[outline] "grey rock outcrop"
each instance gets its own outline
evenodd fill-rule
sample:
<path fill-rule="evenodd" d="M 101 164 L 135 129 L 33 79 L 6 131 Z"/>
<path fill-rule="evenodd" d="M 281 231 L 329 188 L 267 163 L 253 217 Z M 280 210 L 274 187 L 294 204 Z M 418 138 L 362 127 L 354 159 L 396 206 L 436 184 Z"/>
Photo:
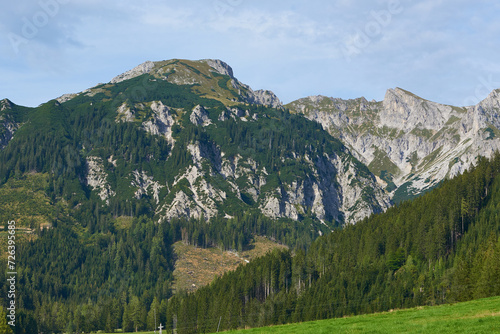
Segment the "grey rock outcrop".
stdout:
<path fill-rule="evenodd" d="M 10 141 L 13 138 L 14 134 L 18 129 L 20 125 L 14 119 L 8 112 L 8 111 L 12 109 L 12 103 L 7 99 L 0 101 L 0 149 L 3 149 Z"/>
<path fill-rule="evenodd" d="M 280 108 L 283 106 L 281 101 L 279 99 L 272 91 L 266 90 L 259 90 L 255 91 L 251 91 L 251 92 L 247 97 L 247 101 L 248 103 L 259 104 L 275 108 Z"/>
<path fill-rule="evenodd" d="M 199 61 L 207 64 L 211 67 L 218 73 L 222 75 L 227 75 L 234 79 L 233 71 L 231 67 L 226 63 L 220 60 L 216 59 L 205 59 Z"/>
<path fill-rule="evenodd" d="M 86 158 L 87 168 L 86 183 L 95 191 L 97 191 L 99 197 L 109 205 L 109 198 L 116 194 L 111 188 L 107 180 L 108 175 L 105 170 L 102 159 L 100 157 L 90 156 Z"/>
<path fill-rule="evenodd" d="M 195 125 L 199 125 L 206 126 L 212 123 L 209 117 L 208 118 L 208 113 L 206 109 L 203 107 L 199 105 L 197 105 L 192 111 L 191 115 L 190 116 L 190 121 Z"/>
<path fill-rule="evenodd" d="M 143 126 L 146 131 L 154 135 L 163 135 L 171 145 L 174 145 L 175 140 L 172 136 L 172 126 L 176 123 L 171 113 L 171 109 L 167 106 L 163 105 L 162 101 L 153 101 L 150 107 L 153 112 L 153 118 L 143 123 Z"/>
<path fill-rule="evenodd" d="M 12 109 L 12 105 L 10 101 L 7 99 L 2 99 L 4 100 L 0 101 L 0 112 L 2 112 L 9 109 Z"/>
<path fill-rule="evenodd" d="M 375 213 L 385 211 L 391 204 L 388 195 L 376 185 L 376 180 L 367 175 L 362 175 L 352 162 L 338 156 L 324 156 L 314 161 L 308 160 L 315 173 L 303 180 L 295 181 L 290 184 L 285 184 L 264 198 L 262 205 L 262 211 L 267 215 L 273 218 L 285 217 L 295 219 L 304 214 L 309 210 L 321 220 L 331 220 L 353 224 L 358 221 Z"/>
<path fill-rule="evenodd" d="M 417 195 L 433 187 L 445 178 L 454 176 L 474 165 L 478 156 L 490 157 L 493 152 L 500 149 L 500 93 L 497 89 L 476 106 L 464 107 L 456 107 L 428 101 L 402 89 L 388 89 L 383 102 L 369 102 L 364 98 L 345 100 L 320 96 L 313 96 L 295 101 L 288 105 L 290 109 L 318 122 L 334 136 L 342 140 L 359 160 L 366 164 L 378 178 L 379 183 L 392 192 L 392 196 L 402 199 Z"/>
<path fill-rule="evenodd" d="M 152 176 L 148 176 L 144 171 L 140 172 L 136 170 L 132 172 L 133 179 L 131 185 L 137 188 L 136 192 L 134 194 L 135 198 L 140 199 L 144 195 L 151 194 L 157 205 L 160 200 L 159 195 L 159 191 L 164 187 L 154 180 Z"/>
<path fill-rule="evenodd" d="M 150 73 L 154 67 L 155 63 L 151 61 L 147 61 L 143 63 L 130 70 L 115 77 L 111 80 L 111 83 L 115 84 L 120 82 L 134 78 L 139 76 L 143 74 Z"/>

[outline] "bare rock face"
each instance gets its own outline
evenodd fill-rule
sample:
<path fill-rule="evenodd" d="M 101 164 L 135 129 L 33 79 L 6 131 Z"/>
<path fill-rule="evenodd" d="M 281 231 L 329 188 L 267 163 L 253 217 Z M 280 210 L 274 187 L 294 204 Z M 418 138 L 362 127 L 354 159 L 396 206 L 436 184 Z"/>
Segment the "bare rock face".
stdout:
<path fill-rule="evenodd" d="M 2 112 L 9 109 L 12 109 L 12 105 L 10 101 L 7 99 L 3 99 L 5 100 L 0 101 L 0 111 L 2 111 Z"/>
<path fill-rule="evenodd" d="M 205 63 L 211 67 L 218 73 L 222 75 L 227 75 L 232 78 L 234 79 L 233 71 L 231 67 L 226 63 L 220 60 L 216 59 L 206 59 L 199 61 Z"/>
<path fill-rule="evenodd" d="M 16 132 L 20 125 L 16 122 L 12 116 L 6 112 L 12 109 L 12 104 L 9 100 L 5 99 L 0 102 L 0 112 L 3 114 L 0 114 L 0 149 L 3 149 L 10 141 L 13 137 L 15 132 Z"/>
<path fill-rule="evenodd" d="M 263 200 L 262 211 L 267 215 L 273 218 L 285 217 L 295 219 L 310 210 L 321 220 L 332 220 L 352 224 L 374 213 L 385 211 L 391 204 L 388 194 L 376 186 L 376 180 L 367 175 L 362 175 L 352 161 L 338 156 L 325 156 L 313 161 L 309 160 L 314 172 L 309 178 L 284 185 L 271 193 Z"/>
<path fill-rule="evenodd" d="M 135 118 L 134 113 L 128 105 L 125 102 L 118 108 L 117 113 L 117 121 L 129 122 L 133 122 Z"/>
<path fill-rule="evenodd" d="M 154 114 L 152 119 L 147 121 L 143 123 L 143 126 L 146 131 L 154 135 L 163 135 L 171 145 L 174 145 L 175 140 L 172 136 L 172 126 L 176 123 L 171 113 L 171 109 L 167 106 L 163 105 L 162 101 L 153 101 L 150 107 Z"/>
<path fill-rule="evenodd" d="M 75 93 L 67 93 L 69 94 L 65 94 L 55 99 L 61 104 L 70 100 L 79 95 Z"/>
<path fill-rule="evenodd" d="M 267 90 L 256 90 L 258 91 L 253 91 L 253 95 L 248 96 L 248 102 L 250 103 L 259 104 L 275 108 L 279 108 L 283 106 L 281 102 L 277 96 L 271 91 Z"/>
<path fill-rule="evenodd" d="M 295 101 L 286 106 L 291 110 L 303 114 L 310 119 L 318 122 L 334 136 L 342 140 L 359 160 L 366 164 L 377 177 L 378 182 L 392 192 L 391 196 L 402 199 L 416 195 L 435 186 L 443 179 L 457 175 L 474 165 L 478 156 L 490 157 L 494 151 L 500 149 L 500 91 L 496 90 L 476 106 L 466 107 L 456 107 L 428 101 L 402 89 L 388 89 L 383 102 L 369 102 L 365 99 L 346 100 L 317 96 L 313 96 Z"/>
<path fill-rule="evenodd" d="M 101 158 L 91 156 L 87 158 L 87 174 L 86 183 L 95 191 L 97 191 L 99 197 L 109 205 L 109 198 L 116 194 L 110 187 L 107 181 L 107 174 L 103 165 L 103 162 Z"/>
<path fill-rule="evenodd" d="M 205 108 L 199 105 L 198 104 L 193 110 L 190 116 L 190 121 L 195 125 L 207 126 L 212 123 L 209 117 L 208 118 L 208 113 Z"/>
<path fill-rule="evenodd" d="M 143 74 L 150 73 L 153 68 L 154 68 L 155 64 L 155 63 L 151 61 L 147 61 L 144 63 L 139 65 L 131 70 L 117 76 L 111 80 L 111 83 L 115 84 L 120 82 L 134 78 L 139 76 Z"/>
<path fill-rule="evenodd" d="M 400 129 L 406 133 L 412 131 L 415 127 L 419 126 L 426 129 L 437 131 L 442 128 L 449 118 L 453 111 L 451 107 L 424 100 L 416 96 L 401 89 L 397 88 L 387 90 L 383 103 L 383 107 L 379 113 L 380 121 L 380 125 Z"/>

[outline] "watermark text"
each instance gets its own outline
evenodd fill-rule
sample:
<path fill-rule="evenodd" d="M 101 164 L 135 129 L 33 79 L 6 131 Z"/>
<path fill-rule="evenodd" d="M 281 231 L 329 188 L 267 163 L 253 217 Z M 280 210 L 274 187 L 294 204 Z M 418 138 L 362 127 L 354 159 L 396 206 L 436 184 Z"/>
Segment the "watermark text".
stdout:
<path fill-rule="evenodd" d="M 7 295 L 8 304 L 7 311 L 8 325 L 15 327 L 16 317 L 16 280 L 17 276 L 16 265 L 16 230 L 15 232 L 16 222 L 14 221 L 8 221 L 8 251 L 7 272 L 6 270 L 8 286 Z"/>

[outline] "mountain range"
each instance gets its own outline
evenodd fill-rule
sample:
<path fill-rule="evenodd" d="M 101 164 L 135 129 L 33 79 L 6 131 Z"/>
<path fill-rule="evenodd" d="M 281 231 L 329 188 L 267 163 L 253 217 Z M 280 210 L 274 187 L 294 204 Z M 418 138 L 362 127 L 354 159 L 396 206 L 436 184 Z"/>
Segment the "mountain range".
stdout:
<path fill-rule="evenodd" d="M 400 88 L 389 89 L 383 101 L 349 100 L 319 96 L 307 97 L 284 105 L 271 90 L 254 90 L 237 79 L 227 63 L 209 59 L 194 61 L 176 59 L 157 62 L 146 62 L 106 82 L 79 93 L 67 94 L 31 109 L 5 99 L 0 102 L 0 221 L 16 221 L 17 302 L 19 323 L 15 332 L 78 332 L 151 330 L 157 319 L 179 333 L 212 332 L 216 330 L 308 320 L 486 297 L 500 293 L 498 220 L 496 214 L 500 197 L 500 155 L 494 153 L 500 144 L 499 89 L 475 106 L 457 107 L 430 102 Z M 274 251 L 214 280 L 210 285 L 188 294 L 173 290 L 175 262 L 174 242 L 182 242 L 187 246 L 227 250 L 236 253 L 251 248 L 254 236 L 261 236 L 291 247 Z M 8 291 L 6 272 L 0 270 L 0 291 Z M 0 248 L 7 249 L 7 230 L 0 231 Z M 0 296 L 0 305 L 7 306 L 6 293 Z M 7 267 L 7 259 L 0 255 L 0 262 Z"/>
<path fill-rule="evenodd" d="M 152 135 L 162 137 L 166 140 L 171 156 L 182 131 L 193 126 L 209 136 L 203 140 L 192 138 L 176 145 L 191 157 L 182 168 L 168 173 L 168 180 L 159 178 L 136 165 L 125 175 L 128 190 L 137 200 L 147 196 L 159 220 L 168 220 L 174 217 L 210 218 L 219 215 L 231 217 L 234 213 L 226 203 L 234 202 L 239 209 L 255 208 L 270 218 L 300 219 L 309 213 L 324 223 L 338 224 L 353 223 L 375 212 L 382 212 L 394 203 L 416 196 L 434 187 L 446 178 L 456 176 L 474 165 L 479 156 L 489 157 L 500 148 L 499 90 L 494 91 L 476 106 L 456 107 L 428 101 L 400 88 L 388 89 L 383 101 L 368 101 L 364 98 L 346 100 L 321 96 L 311 96 L 294 101 L 284 106 L 275 94 L 267 90 L 254 90 L 236 79 L 230 66 L 219 60 L 206 59 L 201 61 L 173 60 L 157 62 L 148 61 L 114 78 L 108 84 L 101 84 L 77 94 L 67 94 L 48 104 L 72 108 L 90 103 L 106 103 L 114 122 L 130 123 Z M 109 205 L 111 197 L 117 197 L 118 185 L 109 181 L 119 158 L 110 152 L 98 155 L 88 150 L 84 155 L 86 171 L 79 179 Z M 332 136 L 328 141 L 336 147 L 331 154 L 316 151 L 312 146 L 314 139 L 300 144 L 310 148 L 295 153 L 295 119 L 293 115 L 300 115 L 318 123 Z M 4 148 L 26 121 L 17 121 L 12 112 L 14 104 L 6 99 L 1 102 L 0 148 Z M 166 84 L 183 88 L 185 93 L 209 103 L 170 105 L 161 99 Z M 291 150 L 277 152 L 272 167 L 257 154 L 278 144 L 280 140 L 290 141 Z M 248 137 L 243 145 L 254 145 L 243 149 L 241 141 L 232 145 L 229 132 L 223 139 L 219 134 L 235 126 Z M 290 138 L 281 138 L 284 118 L 290 122 Z M 36 114 L 36 108 L 28 114 Z"/>
<path fill-rule="evenodd" d="M 322 226 L 332 226 L 353 223 L 375 212 L 383 212 L 391 203 L 386 191 L 381 188 L 373 174 L 337 139 L 331 136 L 319 126 L 300 115 L 290 114 L 272 92 L 264 90 L 255 91 L 235 78 L 232 69 L 220 60 L 187 61 L 183 60 L 147 62 L 114 78 L 108 84 L 101 84 L 77 94 L 68 94 L 31 110 L 15 106 L 8 99 L 2 102 L 3 131 L 1 144 L 4 148 L 11 139 L 19 136 L 17 130 L 35 125 L 31 118 L 40 117 L 42 108 L 54 116 L 63 114 L 68 116 L 55 120 L 50 126 L 60 125 L 65 131 L 64 136 L 72 139 L 71 150 L 82 165 L 73 178 L 78 179 L 85 193 L 90 191 L 108 206 L 118 202 L 142 201 L 160 222 L 177 217 L 210 219 L 217 216 L 232 217 L 240 211 L 256 210 L 273 219 L 285 218 L 296 220 L 312 217 Z M 92 128 L 93 134 L 74 135 L 91 122 L 100 122 L 99 127 L 107 127 L 102 121 L 110 121 L 121 126 L 128 124 L 148 138 L 163 145 L 163 152 L 147 153 L 143 143 L 120 142 L 110 147 L 91 138 L 100 129 Z M 124 153 L 134 147 L 138 156 Z M 37 172 L 46 170 L 46 166 L 34 166 Z M 21 109 L 17 116 L 23 118 L 16 121 L 14 114 Z M 33 136 L 35 132 L 23 131 L 28 136 Z M 158 173 L 153 172 L 154 168 L 163 169 Z M 32 165 L 21 168 L 32 170 Z M 80 120 L 68 121 L 76 116 Z"/>

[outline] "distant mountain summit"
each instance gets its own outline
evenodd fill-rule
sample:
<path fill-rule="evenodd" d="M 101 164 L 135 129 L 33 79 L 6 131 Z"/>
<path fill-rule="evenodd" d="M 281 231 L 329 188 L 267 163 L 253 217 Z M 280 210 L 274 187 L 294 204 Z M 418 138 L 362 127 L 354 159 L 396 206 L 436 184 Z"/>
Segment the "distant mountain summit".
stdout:
<path fill-rule="evenodd" d="M 390 191 L 393 198 L 398 201 L 417 195 L 435 186 L 446 177 L 453 177 L 474 165 L 478 156 L 490 157 L 492 153 L 500 148 L 500 101 L 499 90 L 495 90 L 484 100 L 475 106 L 461 107 L 440 104 L 426 100 L 400 88 L 387 90 L 384 100 L 379 102 L 370 102 L 363 98 L 348 100 L 318 96 L 309 97 L 297 100 L 287 105 L 289 109 L 321 124 L 323 128 L 346 144 L 357 158 L 368 166 L 377 177 L 380 184 Z"/>
<path fill-rule="evenodd" d="M 197 85 L 205 88 L 210 87 L 210 92 L 200 91 L 210 97 L 221 99 L 224 102 L 235 101 L 266 105 L 272 107 L 282 107 L 282 103 L 273 92 L 266 90 L 260 90 L 254 91 L 248 86 L 238 81 L 233 75 L 233 71 L 231 67 L 223 61 L 216 59 L 205 59 L 197 61 L 177 60 L 154 62 L 148 61 L 112 79 L 111 83 L 118 83 L 145 74 L 149 74 L 172 83 L 180 85 Z M 229 77 L 222 86 L 219 84 L 220 76 Z M 228 96 L 226 91 L 222 92 L 220 89 L 232 91 L 234 96 Z"/>

